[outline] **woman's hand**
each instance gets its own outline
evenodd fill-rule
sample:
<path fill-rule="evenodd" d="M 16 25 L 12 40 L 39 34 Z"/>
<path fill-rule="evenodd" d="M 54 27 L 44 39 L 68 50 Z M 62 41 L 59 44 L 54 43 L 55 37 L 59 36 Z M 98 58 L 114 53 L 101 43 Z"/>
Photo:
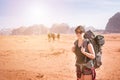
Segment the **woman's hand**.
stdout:
<path fill-rule="evenodd" d="M 85 52 L 85 48 L 83 47 L 81 47 L 81 51 L 84 55 Z"/>

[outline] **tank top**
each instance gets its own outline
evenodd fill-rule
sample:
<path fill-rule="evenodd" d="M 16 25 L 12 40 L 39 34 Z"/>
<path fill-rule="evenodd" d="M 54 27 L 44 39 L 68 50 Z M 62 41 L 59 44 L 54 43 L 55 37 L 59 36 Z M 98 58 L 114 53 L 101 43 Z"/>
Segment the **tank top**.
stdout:
<path fill-rule="evenodd" d="M 81 64 L 85 63 L 85 60 L 86 56 L 81 52 L 81 48 L 83 44 L 82 42 L 82 44 L 79 48 L 78 44 L 78 40 L 77 40 L 74 42 L 75 48 L 76 61 L 77 64 Z M 89 42 L 88 43 L 89 45 Z M 87 49 L 87 51 L 88 51 L 88 50 Z M 88 62 L 88 59 L 87 60 Z"/>

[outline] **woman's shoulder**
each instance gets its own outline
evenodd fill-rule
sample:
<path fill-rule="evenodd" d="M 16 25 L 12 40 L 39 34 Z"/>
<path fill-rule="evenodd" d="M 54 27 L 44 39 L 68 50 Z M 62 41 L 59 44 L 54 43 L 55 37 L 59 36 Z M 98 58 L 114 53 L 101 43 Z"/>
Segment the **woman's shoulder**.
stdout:
<path fill-rule="evenodd" d="M 78 43 L 78 40 L 75 40 L 74 43 L 75 47 Z"/>

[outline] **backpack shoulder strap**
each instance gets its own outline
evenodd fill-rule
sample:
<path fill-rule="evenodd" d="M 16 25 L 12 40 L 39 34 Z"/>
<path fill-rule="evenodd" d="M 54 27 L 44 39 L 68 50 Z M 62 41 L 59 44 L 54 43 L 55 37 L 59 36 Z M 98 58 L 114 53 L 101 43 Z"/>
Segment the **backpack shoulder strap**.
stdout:
<path fill-rule="evenodd" d="M 89 43 L 89 40 L 87 39 L 85 39 L 82 45 L 87 51 L 87 47 Z"/>
<path fill-rule="evenodd" d="M 83 43 L 83 47 L 84 47 L 86 52 L 89 52 L 88 47 L 89 42 L 90 43 L 88 39 L 85 39 Z M 85 62 L 89 61 L 88 60 L 87 56 L 85 56 Z"/>

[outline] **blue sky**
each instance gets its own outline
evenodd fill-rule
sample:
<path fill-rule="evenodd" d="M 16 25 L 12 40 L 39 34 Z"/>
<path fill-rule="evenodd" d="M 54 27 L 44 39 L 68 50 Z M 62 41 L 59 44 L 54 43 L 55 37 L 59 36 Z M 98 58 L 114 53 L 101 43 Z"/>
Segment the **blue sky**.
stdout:
<path fill-rule="evenodd" d="M 43 24 L 47 26 L 47 27 L 51 27 L 52 24 L 57 23 L 66 23 L 70 25 L 72 27 L 74 27 L 78 25 L 83 25 L 87 27 L 90 26 L 92 26 L 98 29 L 105 29 L 106 23 L 107 23 L 109 18 L 115 14 L 116 12 L 120 12 L 120 0 L 0 0 L 0 28 L 10 28 L 24 26 L 29 26 L 35 24 Z"/>

